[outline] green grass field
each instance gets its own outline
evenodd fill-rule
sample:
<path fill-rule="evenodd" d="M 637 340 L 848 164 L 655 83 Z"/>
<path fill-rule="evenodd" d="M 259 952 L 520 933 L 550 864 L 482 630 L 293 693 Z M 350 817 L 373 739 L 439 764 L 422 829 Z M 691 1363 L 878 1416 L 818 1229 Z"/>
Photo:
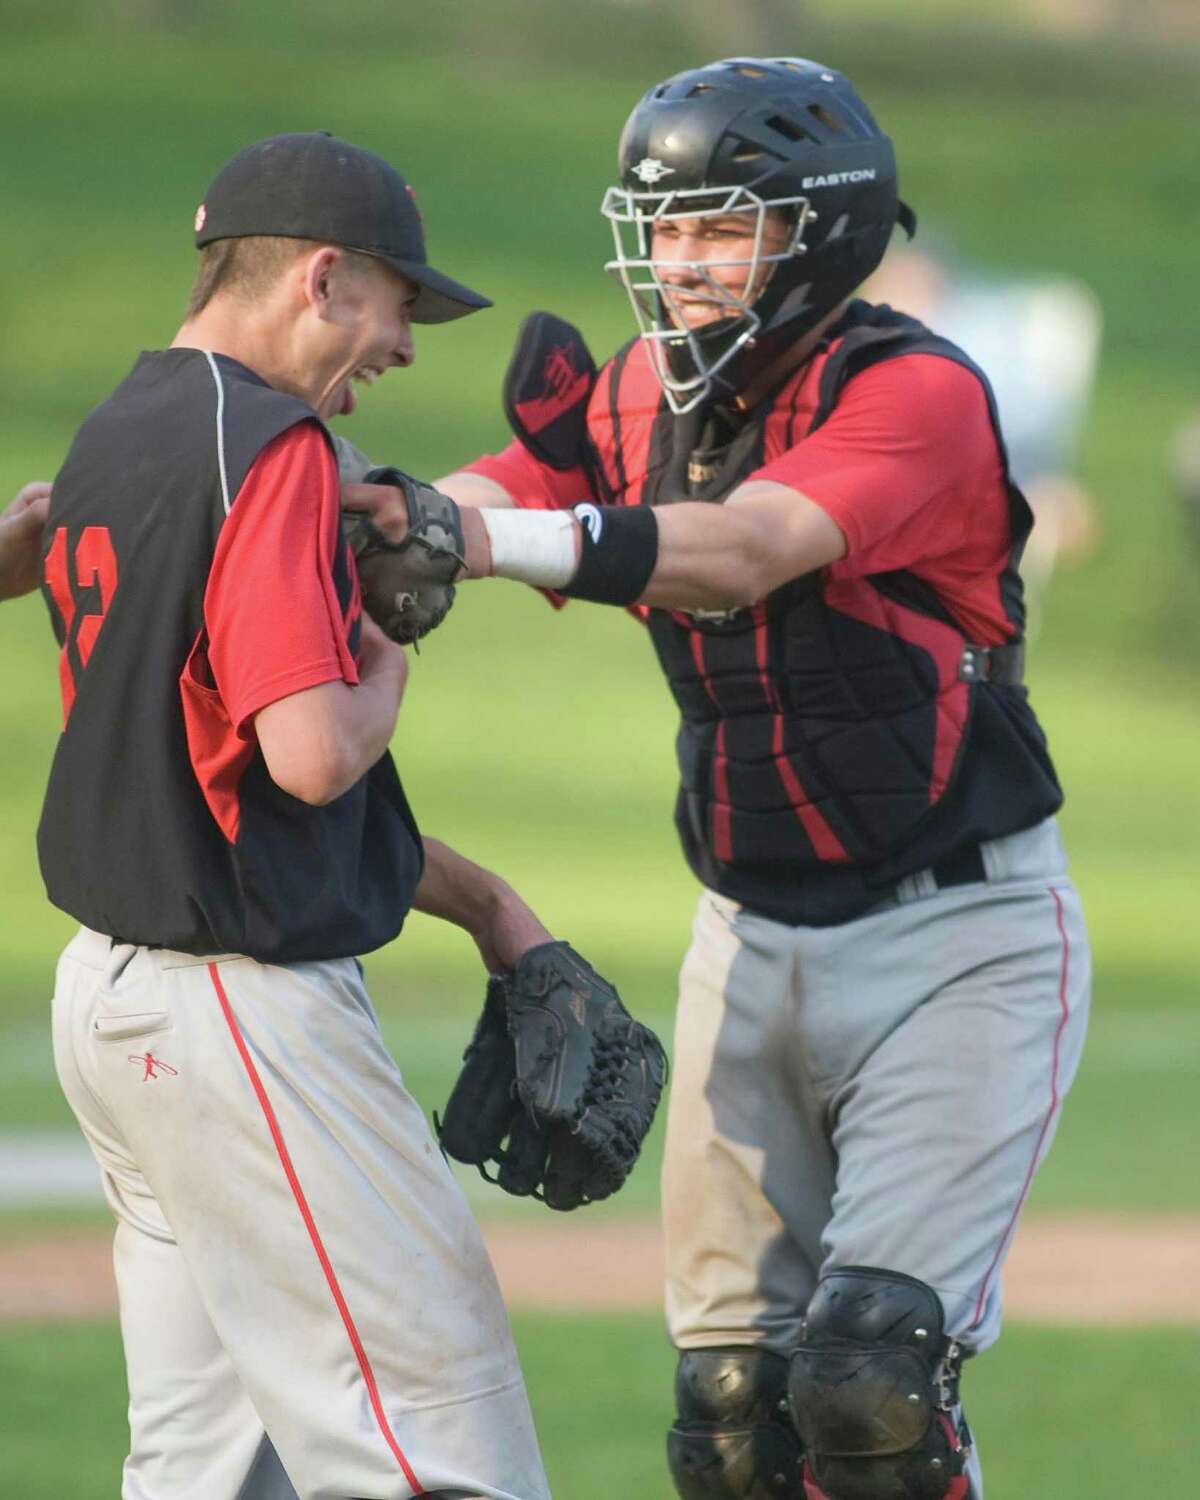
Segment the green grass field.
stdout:
<path fill-rule="evenodd" d="M 1103 1500 L 1155 1494 L 1185 1495 L 1200 1458 L 1192 1395 L 1200 1375 L 1200 1344 L 1191 1332 L 1115 1333 L 1016 1326 L 976 1370 L 969 1371 L 971 1410 L 986 1465 L 988 1494 L 1002 1500 L 1041 1496 Z M 552 1489 L 558 1500 L 671 1500 L 664 1459 L 664 1433 L 671 1420 L 673 1356 L 657 1319 L 649 1315 L 550 1318 L 525 1315 L 514 1321 Z M 65 1327 L 34 1325 L 0 1334 L 0 1387 L 8 1393 L 0 1416 L 0 1434 L 7 1472 L 19 1480 L 19 1500 L 108 1500 L 122 1459 L 123 1374 L 117 1330 L 106 1323 Z"/>
<path fill-rule="evenodd" d="M 0 503 L 28 477 L 53 474 L 78 422 L 144 348 L 170 340 L 191 279 L 190 219 L 214 167 L 244 142 L 283 129 L 330 128 L 393 156 L 416 182 L 436 263 L 494 295 L 496 311 L 449 328 L 418 330 L 418 364 L 368 393 L 349 431 L 365 448 L 431 476 L 504 439 L 495 393 L 519 319 L 539 305 L 576 317 L 601 356 L 630 332 L 623 296 L 602 275 L 609 233 L 596 212 L 625 113 L 644 86 L 707 53 L 675 6 L 517 0 L 499 10 L 474 0 L 427 14 L 369 3 L 195 4 L 196 21 L 176 28 L 113 22 L 137 7 L 69 0 L 7 0 L 0 70 L 0 236 L 9 254 L 0 368 L 6 418 L 0 452 Z M 1194 1077 L 1200 1060 L 1196 854 L 1200 847 L 1198 558 L 1167 482 L 1165 451 L 1173 428 L 1200 402 L 1191 303 L 1200 238 L 1195 56 L 1075 46 L 945 23 L 904 25 L 821 3 L 776 44 L 845 66 L 898 140 L 904 192 L 929 226 L 984 268 L 1082 276 L 1103 302 L 1106 342 L 1082 464 L 1105 528 L 1097 556 L 1054 582 L 1033 654 L 1032 687 L 1069 795 L 1063 823 L 1092 926 L 1096 963 L 1095 1017 L 1088 1053 L 1030 1212 L 1200 1210 Z M 667 1028 L 695 893 L 671 830 L 673 716 L 642 630 L 620 614 L 577 604 L 557 617 L 532 593 L 498 583 L 466 590 L 452 620 L 417 658 L 394 749 L 423 826 L 510 877 L 552 924 L 616 977 L 633 1008 Z M 1065 1500 L 1186 1492 L 1199 1455 L 1190 1403 L 1200 1370 L 1195 1332 L 1015 1329 L 969 1379 L 993 1497 L 1052 1495 Z M 51 1077 L 46 1019 L 54 959 L 72 925 L 43 900 L 32 842 L 57 721 L 55 654 L 39 600 L 0 607 L 0 1130 L 70 1124 Z M 661 1452 L 673 1363 L 655 1317 L 519 1320 L 518 1332 L 558 1500 L 667 1495 Z M 0 1330 L 0 1474 L 17 1476 L 20 1500 L 111 1495 L 122 1450 L 122 1381 L 115 1329 L 93 1325 Z M 425 1105 L 441 1104 L 480 997 L 480 967 L 463 936 L 416 917 L 400 941 L 367 962 L 388 1038 Z M 656 1140 L 645 1165 L 606 1215 L 654 1211 Z M 30 1230 L 29 1214 L 3 1212 L 0 1237 Z"/>

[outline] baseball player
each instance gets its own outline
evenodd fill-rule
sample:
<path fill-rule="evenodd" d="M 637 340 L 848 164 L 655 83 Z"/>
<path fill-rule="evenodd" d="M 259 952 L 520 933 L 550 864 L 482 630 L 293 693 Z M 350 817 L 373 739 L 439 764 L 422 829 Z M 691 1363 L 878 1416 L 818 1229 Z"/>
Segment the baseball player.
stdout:
<path fill-rule="evenodd" d="M 406 181 L 381 157 L 321 133 L 278 136 L 244 150 L 221 170 L 195 218 L 201 265 L 185 321 L 169 349 L 147 353 L 80 429 L 53 490 L 43 567 L 46 593 L 60 642 L 64 718 L 38 836 L 49 897 L 84 924 L 60 960 L 54 1003 L 55 1060 L 64 1089 L 99 1164 L 117 1224 L 114 1255 L 129 1386 L 131 1442 L 121 1494 L 128 1500 L 399 1500 L 416 1494 L 544 1500 L 548 1492 L 504 1307 L 476 1225 L 380 1034 L 357 957 L 394 938 L 411 906 L 465 927 L 490 970 L 507 970 L 549 933 L 506 884 L 418 831 L 387 749 L 405 686 L 405 654 L 362 615 L 355 567 L 339 530 L 338 481 L 327 420 L 354 411 L 354 385 L 413 362 L 412 324 L 448 321 L 488 305 L 486 299 L 427 264 L 419 215 Z"/>
<path fill-rule="evenodd" d="M 730 59 L 670 77 L 642 97 L 620 138 L 620 181 L 603 202 L 641 333 L 596 372 L 575 330 L 544 313 L 528 320 L 504 390 L 515 442 L 441 481 L 440 531 L 458 539 L 440 569 L 406 537 L 433 533 L 402 485 L 346 484 L 345 503 L 368 511 L 391 550 L 398 580 L 504 575 L 571 597 L 630 607 L 642 615 L 680 713 L 678 833 L 703 890 L 681 982 L 664 1176 L 668 1321 L 679 1356 L 668 1465 L 683 1500 L 981 1500 L 982 1475 L 958 1389 L 963 1363 L 999 1336 L 1003 1258 L 1080 1056 L 1090 984 L 1087 936 L 1054 821 L 1062 793 L 1022 680 L 1022 596 L 1017 564 L 1032 517 L 1010 474 L 987 378 L 960 350 L 911 318 L 852 299 L 900 222 L 912 234 L 916 218 L 898 197 L 893 146 L 851 84 L 836 71 L 799 58 Z"/>
<path fill-rule="evenodd" d="M 48 510 L 51 486 L 48 482 L 35 481 L 26 484 L 0 513 L 0 600 L 12 598 L 31 592 L 38 584 L 41 535 Z"/>

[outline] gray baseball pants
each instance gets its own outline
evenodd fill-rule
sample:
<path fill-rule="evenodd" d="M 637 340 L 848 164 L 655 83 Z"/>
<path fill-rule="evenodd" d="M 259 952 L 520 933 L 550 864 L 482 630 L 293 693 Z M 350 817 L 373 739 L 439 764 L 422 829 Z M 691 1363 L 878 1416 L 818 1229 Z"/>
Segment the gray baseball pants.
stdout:
<path fill-rule="evenodd" d="M 663 1184 L 669 1330 L 678 1348 L 750 1344 L 786 1353 L 796 1343 L 805 1307 L 823 1270 L 850 1263 L 901 1271 L 933 1286 L 946 1308 L 947 1332 L 974 1352 L 987 1348 L 1000 1333 L 1002 1264 L 1037 1167 L 1048 1149 L 1081 1054 L 1089 1000 L 1090 960 L 1084 921 L 1053 819 L 1029 831 L 982 846 L 987 881 L 938 891 L 928 871 L 909 878 L 886 904 L 857 920 L 830 928 L 790 927 L 754 914 L 709 891 L 702 896 L 681 978 Z"/>

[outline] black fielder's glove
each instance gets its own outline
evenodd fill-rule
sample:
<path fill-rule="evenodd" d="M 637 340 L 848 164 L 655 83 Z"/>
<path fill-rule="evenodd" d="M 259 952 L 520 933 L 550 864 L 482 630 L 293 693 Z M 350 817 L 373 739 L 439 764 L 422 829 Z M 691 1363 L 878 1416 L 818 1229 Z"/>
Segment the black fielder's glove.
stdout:
<path fill-rule="evenodd" d="M 343 531 L 356 559 L 365 609 L 390 638 L 402 644 L 415 643 L 442 622 L 454 601 L 453 581 L 462 569 L 464 548 L 460 512 L 454 500 L 398 469 L 388 467 L 369 469 L 357 482 L 392 485 L 401 492 L 407 513 L 407 532 L 399 543 L 387 539 L 366 512 L 342 510 Z"/>
<path fill-rule="evenodd" d="M 477 1166 L 489 1181 L 488 1165 L 496 1163 L 498 1185 L 513 1194 L 541 1196 L 550 1208 L 568 1210 L 612 1195 L 628 1177 L 651 1125 L 666 1078 L 666 1056 L 655 1034 L 630 1016 L 615 990 L 565 942 L 550 942 L 527 951 L 513 972 L 490 979 L 484 1008 L 438 1129 L 442 1146 L 454 1159 Z"/>

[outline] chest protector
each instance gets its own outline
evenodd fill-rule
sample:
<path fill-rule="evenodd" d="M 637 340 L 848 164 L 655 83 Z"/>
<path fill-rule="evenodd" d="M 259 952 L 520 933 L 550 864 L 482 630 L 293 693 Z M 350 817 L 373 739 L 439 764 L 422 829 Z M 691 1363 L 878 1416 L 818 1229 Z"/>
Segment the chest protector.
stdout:
<path fill-rule="evenodd" d="M 1007 486 L 1012 551 L 997 583 L 1013 632 L 1009 645 L 989 650 L 970 641 L 930 584 L 906 570 L 841 581 L 824 569 L 792 581 L 752 608 L 712 614 L 649 610 L 647 624 L 681 716 L 677 748 L 681 779 L 675 819 L 688 861 L 702 883 L 780 921 L 821 925 L 847 920 L 877 904 L 897 880 L 981 842 L 1031 826 L 1057 809 L 1062 798 L 1045 742 L 1019 679 L 1024 606 L 1017 564 L 1033 518 L 1011 476 L 987 379 L 960 349 L 891 309 L 856 302 L 831 336 L 833 347 L 820 378 L 818 405 L 805 431 L 786 432 L 783 448 L 798 442 L 828 420 L 848 379 L 882 360 L 920 352 L 950 359 L 971 371 L 984 387 Z M 636 345 L 618 355 L 598 381 L 589 424 L 616 502 L 661 504 L 680 499 L 719 501 L 764 462 L 767 425 L 788 419 L 771 397 L 723 448 L 705 453 L 702 411 L 677 418 L 663 407 L 649 410 Z"/>

